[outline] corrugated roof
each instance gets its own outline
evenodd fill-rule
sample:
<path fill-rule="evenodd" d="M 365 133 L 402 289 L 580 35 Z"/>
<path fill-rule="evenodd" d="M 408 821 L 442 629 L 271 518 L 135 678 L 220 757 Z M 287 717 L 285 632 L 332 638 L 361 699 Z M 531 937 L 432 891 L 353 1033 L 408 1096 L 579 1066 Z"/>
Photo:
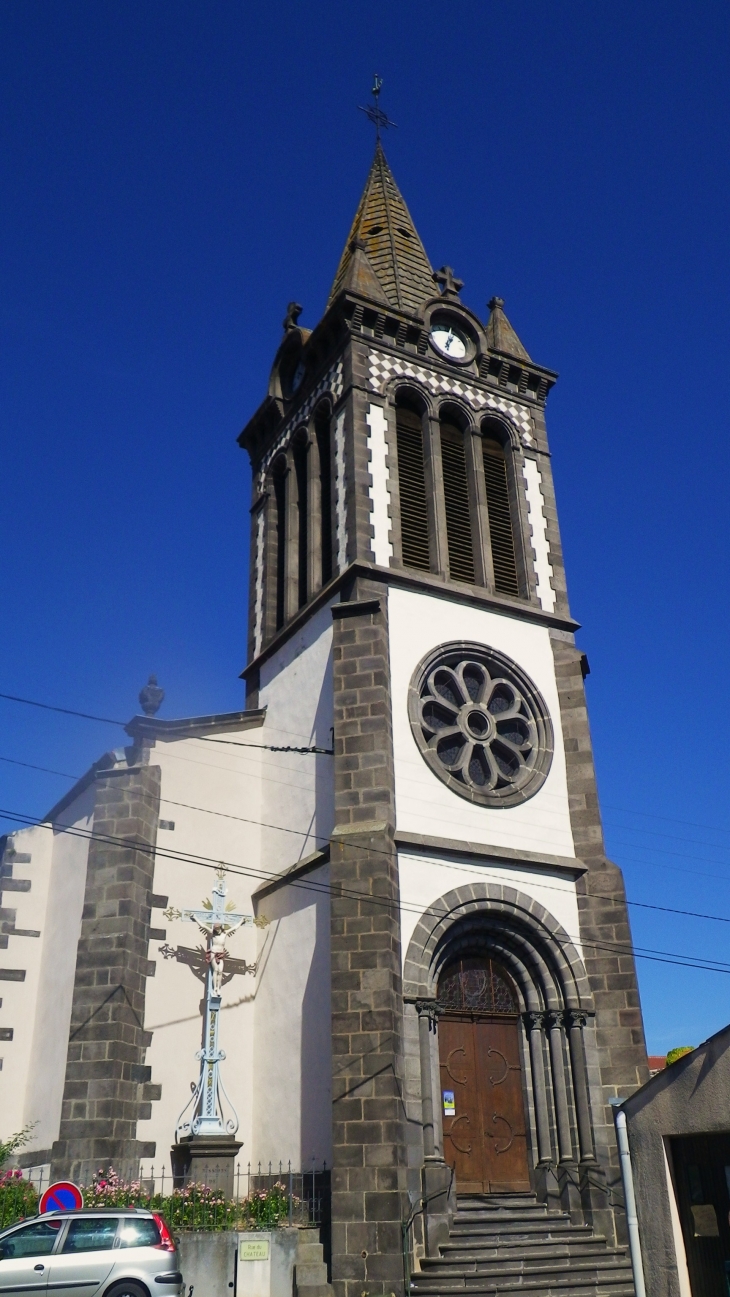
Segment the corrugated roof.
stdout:
<path fill-rule="evenodd" d="M 378 140 L 372 166 L 337 271 L 328 302 L 328 307 L 347 284 L 350 265 L 354 252 L 353 241 L 362 240 L 369 265 L 373 270 L 389 304 L 395 308 L 417 315 L 424 301 L 436 295 L 432 269 L 407 207 L 385 158 L 382 146 Z"/>

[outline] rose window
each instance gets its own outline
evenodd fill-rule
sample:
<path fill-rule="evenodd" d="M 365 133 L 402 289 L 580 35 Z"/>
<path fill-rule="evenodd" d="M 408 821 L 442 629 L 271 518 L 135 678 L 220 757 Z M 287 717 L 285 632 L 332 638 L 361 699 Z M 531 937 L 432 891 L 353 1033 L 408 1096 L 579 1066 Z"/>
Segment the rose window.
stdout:
<path fill-rule="evenodd" d="M 482 645 L 463 643 L 442 646 L 420 665 L 411 684 L 409 703 L 411 724 L 416 741 L 429 766 L 456 793 L 478 804 L 499 807 L 519 804 L 535 794 L 545 780 L 552 760 L 553 732 L 547 708 L 535 685 L 517 664 L 499 652 Z"/>

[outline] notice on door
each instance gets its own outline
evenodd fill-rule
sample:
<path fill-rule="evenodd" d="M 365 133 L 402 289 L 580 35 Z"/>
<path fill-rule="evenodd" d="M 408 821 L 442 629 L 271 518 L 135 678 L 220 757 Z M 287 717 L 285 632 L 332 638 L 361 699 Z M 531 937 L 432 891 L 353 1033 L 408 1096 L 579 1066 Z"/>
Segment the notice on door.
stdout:
<path fill-rule="evenodd" d="M 443 1090 L 443 1112 L 445 1117 L 452 1117 L 456 1115 L 455 1104 L 455 1096 L 453 1091 Z"/>

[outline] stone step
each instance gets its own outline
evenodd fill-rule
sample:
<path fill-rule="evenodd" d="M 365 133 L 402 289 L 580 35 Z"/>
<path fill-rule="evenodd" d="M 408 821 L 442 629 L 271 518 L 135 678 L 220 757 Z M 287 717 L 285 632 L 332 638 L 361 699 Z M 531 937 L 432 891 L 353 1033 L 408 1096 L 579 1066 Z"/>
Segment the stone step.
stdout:
<path fill-rule="evenodd" d="M 563 1235 L 549 1239 L 532 1236 L 525 1238 L 507 1236 L 506 1242 L 496 1243 L 493 1238 L 486 1238 L 481 1235 L 472 1235 L 455 1238 L 452 1234 L 448 1242 L 442 1245 L 442 1249 L 479 1254 L 498 1251 L 510 1252 L 517 1250 L 521 1252 L 532 1249 L 541 1248 L 553 1250 L 559 1253 L 567 1249 L 581 1249 L 594 1244 L 606 1247 L 606 1239 L 604 1235 L 596 1235 L 589 1230 L 575 1238 L 570 1238 Z"/>
<path fill-rule="evenodd" d="M 423 1258 L 422 1267 L 430 1267 L 435 1264 L 455 1264 L 461 1266 L 475 1265 L 479 1266 L 485 1263 L 531 1262 L 548 1259 L 578 1261 L 588 1257 L 610 1257 L 616 1255 L 626 1258 L 625 1252 L 618 1250 L 609 1250 L 604 1239 L 586 1239 L 578 1245 L 543 1246 L 533 1245 L 470 1251 L 453 1247 L 449 1244 L 442 1245 L 440 1258 Z"/>
<path fill-rule="evenodd" d="M 315 1228 L 304 1228 L 299 1231 L 295 1264 L 295 1287 L 298 1297 L 333 1297 L 333 1289 L 327 1278 L 327 1267 L 324 1262 L 319 1230 Z"/>
<path fill-rule="evenodd" d="M 462 1246 L 468 1241 L 475 1246 L 494 1245 L 522 1240 L 526 1243 L 533 1239 L 560 1242 L 591 1236 L 590 1226 L 574 1225 L 569 1221 L 530 1227 L 521 1226 L 514 1229 L 503 1228 L 495 1224 L 494 1228 L 453 1227 L 449 1235 L 450 1242 L 460 1242 Z"/>
<path fill-rule="evenodd" d="M 468 1222 L 477 1221 L 510 1220 L 519 1221 L 539 1221 L 545 1219 L 569 1219 L 569 1213 L 562 1211 L 553 1211 L 549 1212 L 545 1204 L 539 1204 L 530 1209 L 516 1207 L 512 1208 L 503 1207 L 495 1208 L 483 1204 L 468 1211 L 463 1211 L 459 1204 L 454 1217 Z"/>
<path fill-rule="evenodd" d="M 523 1280 L 512 1277 L 473 1276 L 454 1279 L 447 1279 L 442 1277 L 426 1278 L 420 1274 L 414 1275 L 411 1282 L 411 1293 L 435 1297 L 461 1293 L 482 1294 L 486 1297 L 499 1297 L 499 1295 L 536 1293 L 541 1295 L 566 1293 L 574 1297 L 635 1297 L 630 1268 L 622 1268 L 614 1273 L 602 1274 L 590 1278 L 586 1275 L 570 1273 L 560 1274 L 547 1270 L 541 1275 L 531 1275 Z"/>
<path fill-rule="evenodd" d="M 322 1258 L 322 1245 L 318 1240 L 304 1243 L 299 1241 L 297 1246 L 296 1259 L 296 1264 L 311 1264 L 321 1262 Z"/>
<path fill-rule="evenodd" d="M 510 1261 L 499 1260 L 472 1264 L 454 1263 L 425 1258 L 421 1262 L 421 1274 L 427 1277 L 445 1277 L 452 1279 L 485 1274 L 496 1276 L 531 1276 L 548 1273 L 562 1274 L 567 1273 L 594 1274 L 620 1271 L 625 1274 L 630 1265 L 625 1255 L 605 1253 L 601 1257 L 583 1258 L 579 1259 L 546 1257 L 523 1259 L 516 1258 Z"/>

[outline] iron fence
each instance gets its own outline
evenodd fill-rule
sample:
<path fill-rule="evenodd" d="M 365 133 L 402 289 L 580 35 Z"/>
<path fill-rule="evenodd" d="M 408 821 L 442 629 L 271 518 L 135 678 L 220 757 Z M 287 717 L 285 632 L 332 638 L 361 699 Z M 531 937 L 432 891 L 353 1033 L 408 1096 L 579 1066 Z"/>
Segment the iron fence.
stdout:
<path fill-rule="evenodd" d="M 228 1169 L 215 1164 L 179 1170 L 144 1162 L 98 1170 L 89 1184 L 81 1186 L 85 1206 L 106 1208 L 136 1206 L 161 1212 L 173 1232 L 266 1229 L 290 1226 L 319 1226 L 326 1252 L 329 1248 L 330 1218 L 330 1172 L 326 1165 L 313 1163 L 308 1170 L 295 1170 L 290 1162 L 236 1164 Z M 50 1165 L 8 1168 L 0 1173 L 0 1229 L 37 1213 L 40 1198 L 51 1182 Z"/>

